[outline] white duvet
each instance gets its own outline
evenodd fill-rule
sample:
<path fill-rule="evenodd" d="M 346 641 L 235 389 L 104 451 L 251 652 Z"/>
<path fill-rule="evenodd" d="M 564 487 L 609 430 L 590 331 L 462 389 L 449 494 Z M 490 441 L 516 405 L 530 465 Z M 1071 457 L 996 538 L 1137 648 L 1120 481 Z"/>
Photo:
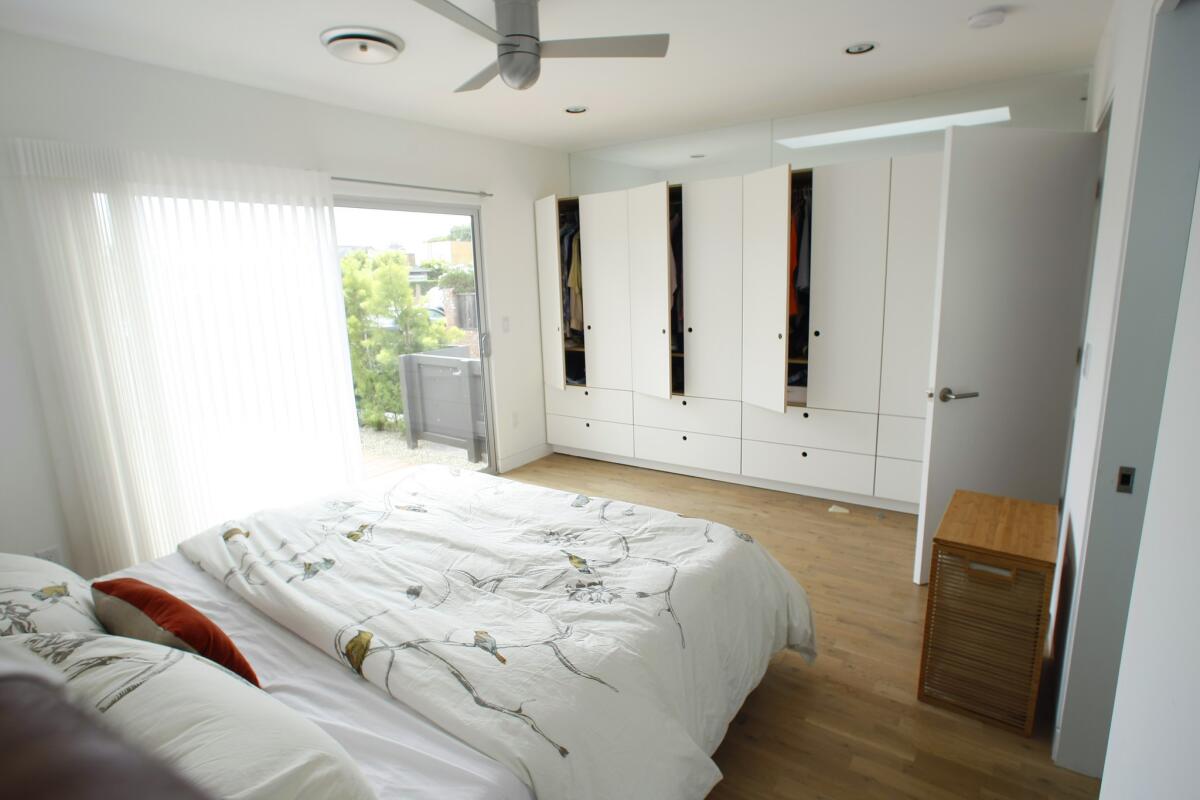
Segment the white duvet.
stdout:
<path fill-rule="evenodd" d="M 746 695 L 760 680 L 773 653 L 787 646 L 810 658 L 815 654 L 810 611 L 802 588 L 752 537 L 726 526 L 627 503 L 559 492 L 475 473 L 430 467 L 413 469 L 381 489 L 358 489 L 300 507 L 261 512 L 200 534 L 180 545 L 185 555 L 261 611 L 517 774 L 541 798 L 694 798 L 704 796 L 721 776 L 710 756 Z"/>

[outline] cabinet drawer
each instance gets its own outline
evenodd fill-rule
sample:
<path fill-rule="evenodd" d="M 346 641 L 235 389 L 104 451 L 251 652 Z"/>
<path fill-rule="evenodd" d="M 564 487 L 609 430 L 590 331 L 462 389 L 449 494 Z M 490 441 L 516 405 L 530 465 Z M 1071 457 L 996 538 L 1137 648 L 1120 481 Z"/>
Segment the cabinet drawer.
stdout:
<path fill-rule="evenodd" d="M 547 414 L 547 437 L 550 444 L 628 457 L 633 457 L 633 427 L 629 425 L 611 422 Z"/>
<path fill-rule="evenodd" d="M 786 413 L 780 414 L 744 403 L 742 438 L 764 442 L 777 443 L 871 455 L 875 455 L 877 415 L 797 407 L 788 407 Z"/>
<path fill-rule="evenodd" d="M 632 393 L 627 391 L 572 386 L 568 386 L 563 389 L 546 388 L 546 405 L 548 414 L 632 424 L 633 420 Z"/>
<path fill-rule="evenodd" d="M 659 462 L 734 474 L 739 473 L 741 443 L 740 439 L 692 432 L 683 432 L 650 427 L 634 426 L 634 450 L 637 458 Z"/>
<path fill-rule="evenodd" d="M 719 400 L 703 398 L 673 396 L 668 400 L 635 393 L 633 400 L 634 421 L 636 425 L 738 438 L 741 431 L 740 402 Z"/>
<path fill-rule="evenodd" d="M 871 456 L 805 447 L 747 440 L 742 442 L 742 474 L 747 476 L 871 496 L 873 489 L 875 458 Z"/>
<path fill-rule="evenodd" d="M 918 418 L 882 415 L 879 418 L 878 455 L 885 457 L 919 461 L 923 460 L 924 444 L 924 431 L 925 419 Z"/>
<path fill-rule="evenodd" d="M 876 461 L 875 489 L 874 494 L 878 497 L 913 503 L 919 503 L 922 475 L 922 462 L 880 457 Z"/>

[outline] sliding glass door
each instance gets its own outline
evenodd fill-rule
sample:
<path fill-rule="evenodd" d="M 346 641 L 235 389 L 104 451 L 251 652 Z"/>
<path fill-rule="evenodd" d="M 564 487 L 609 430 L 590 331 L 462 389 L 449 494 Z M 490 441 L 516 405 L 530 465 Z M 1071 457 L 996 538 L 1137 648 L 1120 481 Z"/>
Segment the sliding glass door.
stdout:
<path fill-rule="evenodd" d="M 491 443 L 487 362 L 488 338 L 484 322 L 477 209 L 466 207 L 388 204 L 380 201 L 338 199 L 335 219 L 358 421 L 360 427 L 366 477 L 376 477 L 413 464 L 438 463 L 464 468 L 492 471 L 494 449 Z"/>

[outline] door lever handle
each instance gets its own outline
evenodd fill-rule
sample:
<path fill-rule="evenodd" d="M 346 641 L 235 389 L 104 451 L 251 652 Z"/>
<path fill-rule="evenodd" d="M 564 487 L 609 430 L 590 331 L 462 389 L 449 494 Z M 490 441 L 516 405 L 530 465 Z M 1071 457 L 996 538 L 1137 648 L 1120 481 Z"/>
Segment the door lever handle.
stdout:
<path fill-rule="evenodd" d="M 979 396 L 979 392 L 963 392 L 955 393 L 950 387 L 943 387 L 938 396 L 942 402 L 947 402 L 954 400 L 974 398 Z"/>

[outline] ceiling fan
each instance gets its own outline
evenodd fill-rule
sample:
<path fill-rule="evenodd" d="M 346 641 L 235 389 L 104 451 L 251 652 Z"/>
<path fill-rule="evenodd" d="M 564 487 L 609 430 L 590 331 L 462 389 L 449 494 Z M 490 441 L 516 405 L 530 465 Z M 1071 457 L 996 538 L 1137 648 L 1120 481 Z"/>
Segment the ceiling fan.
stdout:
<path fill-rule="evenodd" d="M 520 90 L 527 89 L 536 83 L 540 74 L 541 58 L 614 58 L 627 57 L 660 58 L 665 56 L 669 45 L 669 34 L 658 34 L 540 41 L 539 37 L 538 0 L 494 0 L 496 12 L 496 29 L 490 26 L 446 0 L 415 0 L 420 4 L 492 42 L 497 45 L 497 59 L 454 91 L 461 92 L 478 90 L 498 75 L 510 87 Z"/>

